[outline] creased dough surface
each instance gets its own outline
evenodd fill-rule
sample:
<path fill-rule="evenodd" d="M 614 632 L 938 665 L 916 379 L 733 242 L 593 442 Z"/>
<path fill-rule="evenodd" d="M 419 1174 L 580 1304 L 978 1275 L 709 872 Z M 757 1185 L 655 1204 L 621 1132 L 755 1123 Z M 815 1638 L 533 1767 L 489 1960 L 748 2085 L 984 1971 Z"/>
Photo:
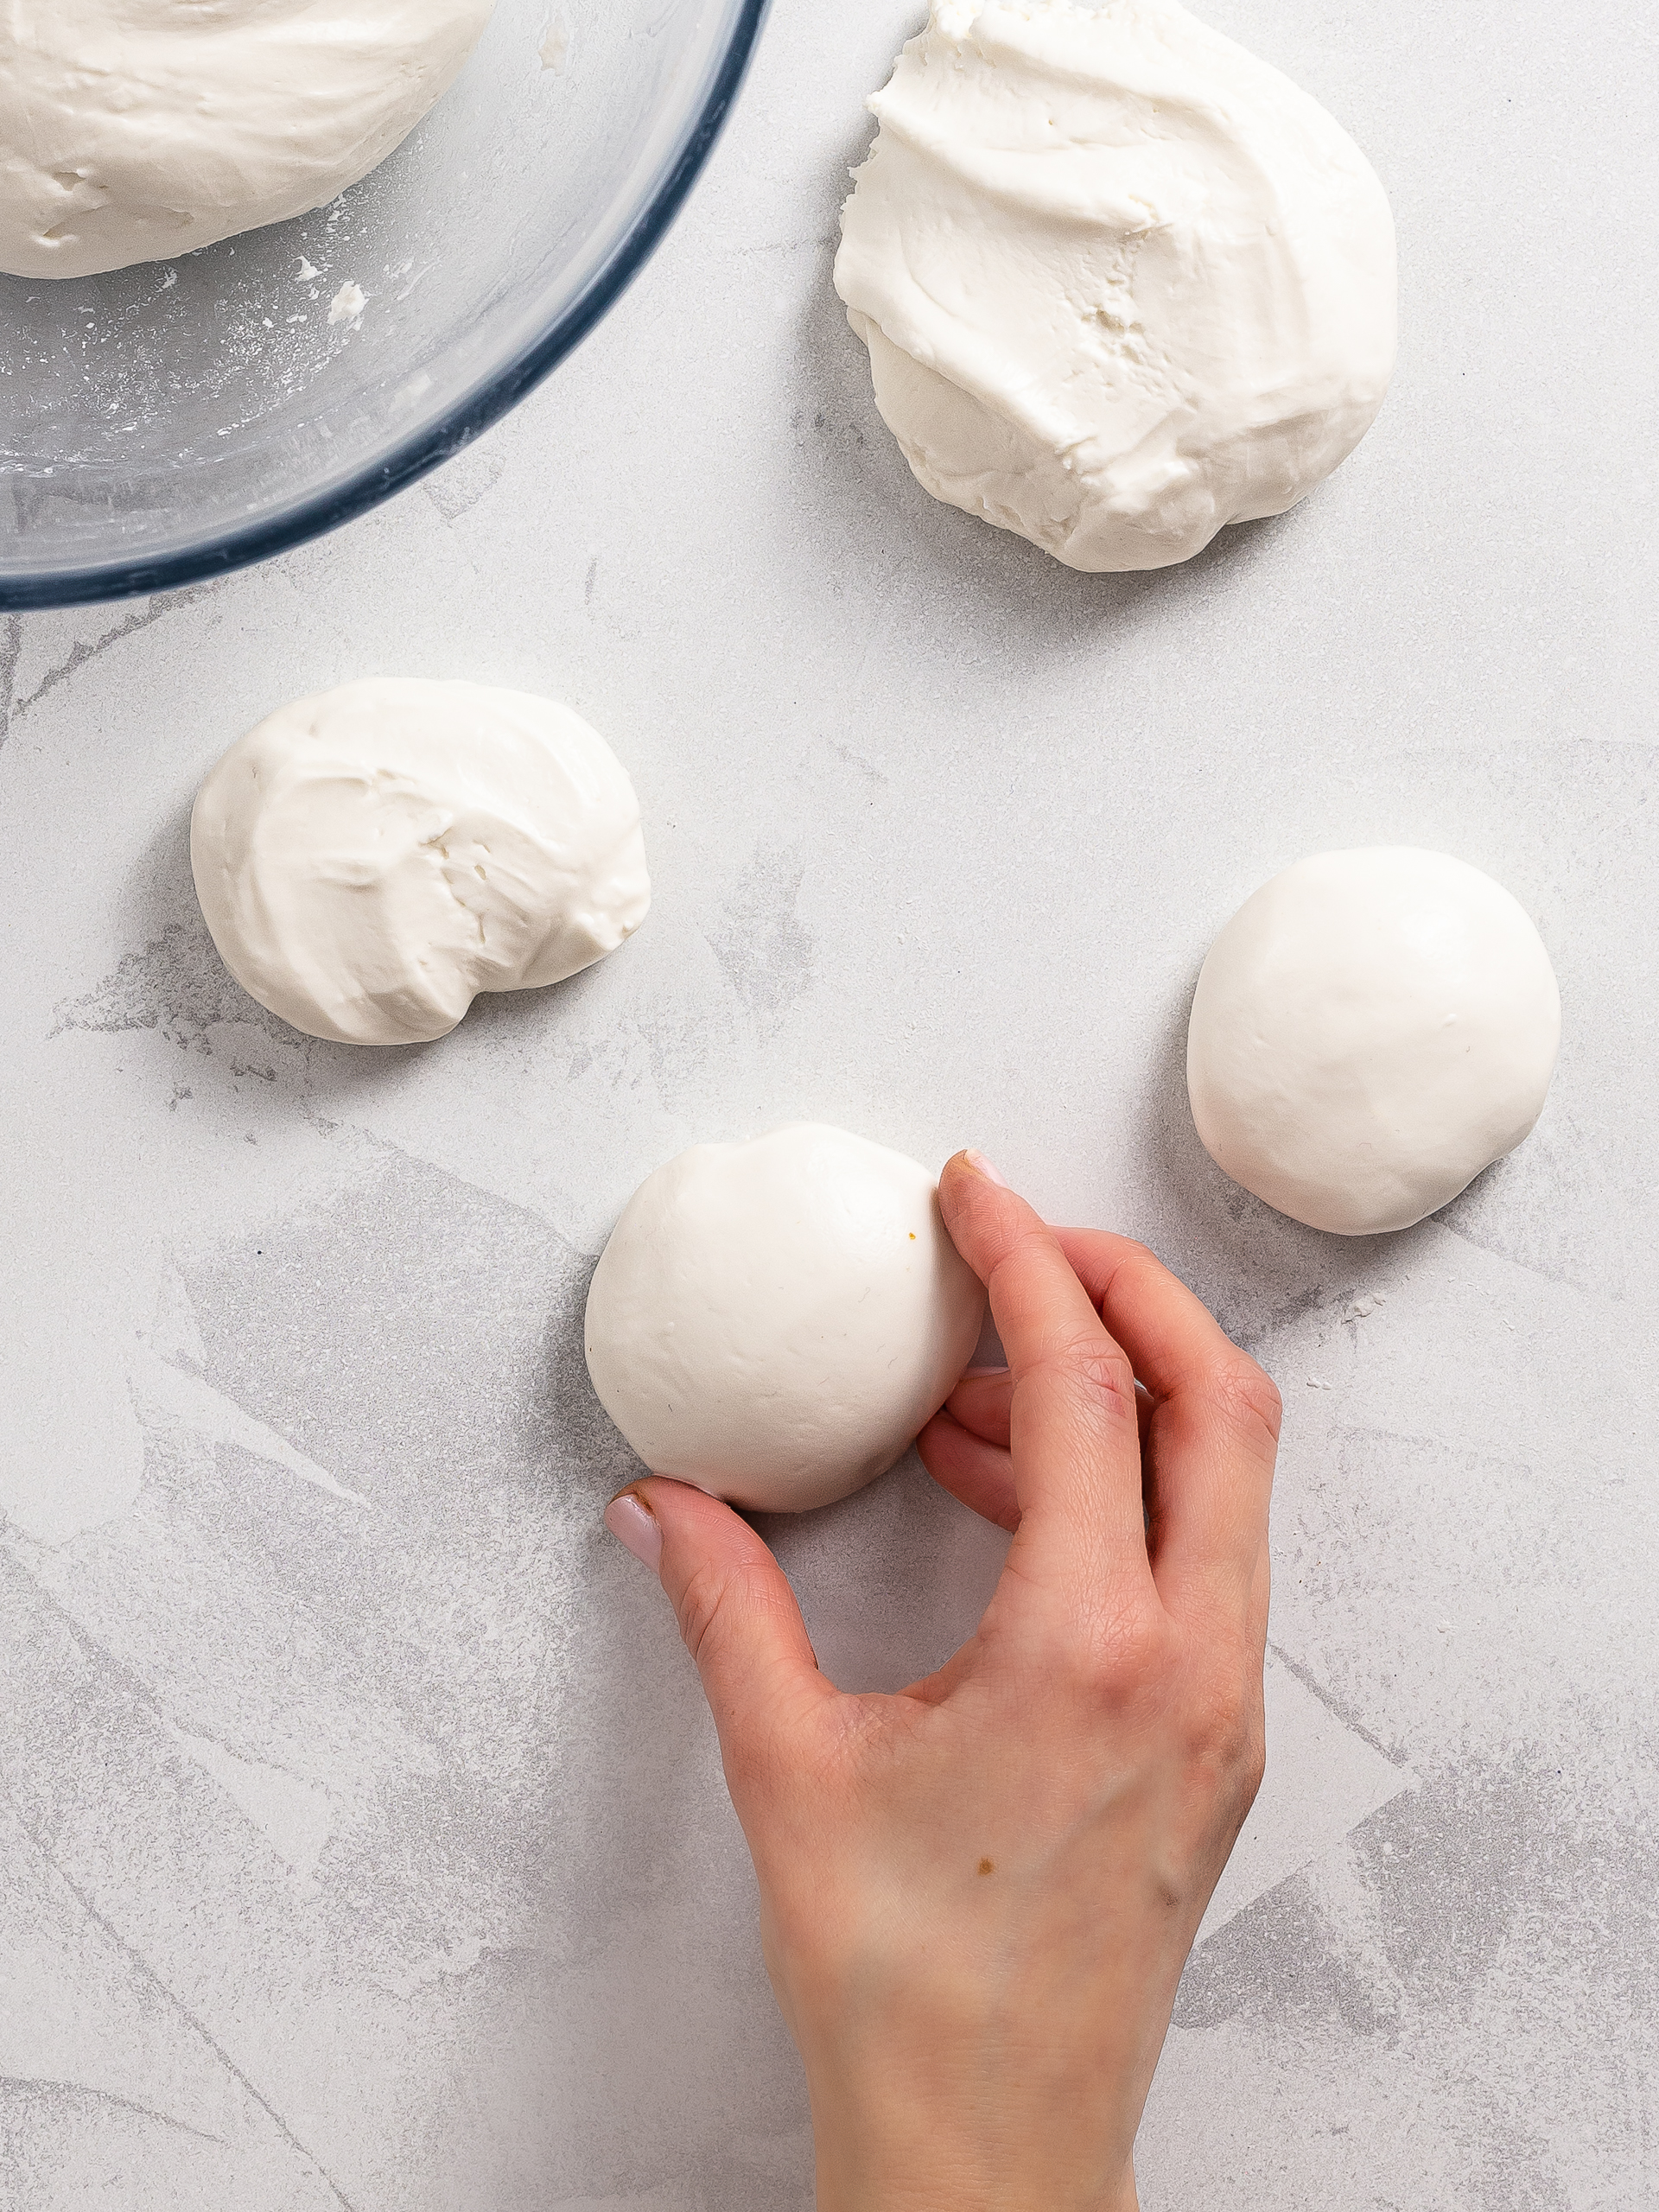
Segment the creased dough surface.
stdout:
<path fill-rule="evenodd" d="M 889 84 L 869 101 L 880 129 L 844 212 L 835 283 L 869 352 L 878 405 L 919 481 L 938 498 L 1027 537 L 1070 566 L 1089 571 L 1147 569 L 1190 558 L 1227 524 L 1282 512 L 1338 465 L 1373 422 L 1395 356 L 1396 280 L 1393 222 L 1379 180 L 1345 131 L 1296 85 L 1168 0 L 1111 0 L 1097 10 L 1050 0 L 1023 5 L 937 0 L 927 29 L 901 52 Z"/>
<path fill-rule="evenodd" d="M 450 85 L 489 18 L 494 0 L 3 0 L 0 7 L 0 271 L 30 277 L 79 277 L 176 255 L 316 208 L 361 178 L 392 151 Z"/>
<path fill-rule="evenodd" d="M 250 995 L 306 1034 L 377 1046 L 435 1039 L 458 1024 L 477 993 L 541 987 L 566 978 L 618 948 L 643 919 L 651 902 L 638 800 L 628 776 L 604 740 L 569 709 L 534 696 L 476 683 L 372 678 L 298 700 L 271 715 L 233 746 L 204 780 L 192 813 L 191 855 L 198 899 L 220 957 Z"/>

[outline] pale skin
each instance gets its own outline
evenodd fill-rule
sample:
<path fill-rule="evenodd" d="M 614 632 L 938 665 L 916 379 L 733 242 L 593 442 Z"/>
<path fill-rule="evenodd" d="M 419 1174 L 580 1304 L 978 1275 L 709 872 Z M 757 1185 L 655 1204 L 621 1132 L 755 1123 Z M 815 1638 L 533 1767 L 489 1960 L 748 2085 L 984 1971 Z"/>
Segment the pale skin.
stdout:
<path fill-rule="evenodd" d="M 896 1694 L 842 1694 L 818 1669 L 791 1587 L 755 1530 L 713 1497 L 658 1478 L 630 1487 L 607 1509 L 607 1525 L 660 1574 L 715 1714 L 730 1792 L 756 1864 L 766 1966 L 804 2063 L 811 2101 L 819 2212 L 1135 2212 L 1133 2144 L 1187 1952 L 1263 1771 L 1262 1669 L 1268 1597 L 1268 1510 L 1280 1419 L 1274 1386 L 1145 1248 L 1103 1231 L 1049 1229 L 976 1153 L 944 1169 L 939 1201 L 956 1245 L 985 1281 L 1008 1369 L 969 1372 L 918 1441 L 926 1468 L 948 1491 L 1014 1535 L 1004 1572 L 976 1634 L 940 1671 Z"/>

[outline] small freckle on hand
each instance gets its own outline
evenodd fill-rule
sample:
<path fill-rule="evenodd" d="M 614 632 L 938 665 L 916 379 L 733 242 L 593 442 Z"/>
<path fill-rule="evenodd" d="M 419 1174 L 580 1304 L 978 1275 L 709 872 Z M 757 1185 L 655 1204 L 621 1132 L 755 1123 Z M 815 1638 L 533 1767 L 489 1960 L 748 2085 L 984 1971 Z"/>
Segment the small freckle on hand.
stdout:
<path fill-rule="evenodd" d="M 982 1857 L 978 1863 L 977 1872 L 980 1877 L 990 1876 L 995 1871 L 994 1861 L 988 1857 Z"/>

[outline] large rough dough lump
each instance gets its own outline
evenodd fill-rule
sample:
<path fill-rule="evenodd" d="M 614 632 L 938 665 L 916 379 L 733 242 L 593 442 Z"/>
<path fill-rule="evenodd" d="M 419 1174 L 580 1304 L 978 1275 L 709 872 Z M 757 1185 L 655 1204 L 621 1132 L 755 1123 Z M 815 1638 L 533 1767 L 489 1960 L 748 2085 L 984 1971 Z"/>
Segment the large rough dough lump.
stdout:
<path fill-rule="evenodd" d="M 0 8 L 0 270 L 29 277 L 78 277 L 175 256 L 321 206 L 369 172 L 400 143 L 452 82 L 490 16 L 494 0 L 7 0 Z"/>
<path fill-rule="evenodd" d="M 1323 854 L 1296 863 L 1254 894 L 1219 933 L 1203 967 L 1190 1018 L 1187 1070 L 1191 1103 L 1200 1139 L 1228 1175 L 1277 1209 L 1315 1228 L 1351 1236 L 1404 1229 L 1440 1207 L 1529 1134 L 1543 1107 L 1560 1045 L 1560 1001 L 1550 960 L 1531 920 L 1507 891 L 1472 867 L 1440 853 L 1384 847 Z"/>
<path fill-rule="evenodd" d="M 643 919 L 651 900 L 638 801 L 626 773 L 600 735 L 567 708 L 530 695 L 465 683 L 388 679 L 356 682 L 283 707 L 233 746 L 203 782 L 192 814 L 191 858 L 201 910 L 225 964 L 255 1000 L 301 1030 L 320 1038 L 374 1046 L 432 1040 L 454 1027 L 477 993 L 540 987 L 566 978 L 616 949 Z"/>
<path fill-rule="evenodd" d="M 598 1396 L 629 1444 L 649 1467 L 748 1509 L 804 1510 L 847 1496 L 890 1467 L 946 1398 L 972 1355 L 984 1317 L 985 1292 L 950 1240 L 938 1211 L 936 1179 L 913 1160 L 830 1126 L 797 1123 L 744 1144 L 697 1145 L 657 1170 L 630 1199 L 597 1265 L 585 1313 L 587 1361 Z"/>
<path fill-rule="evenodd" d="M 1075 569 L 1147 570 L 1190 558 L 1225 524 L 1283 512 L 1345 459 L 1376 416 L 1395 359 L 1396 280 L 1393 222 L 1379 180 L 1338 123 L 1289 80 L 1168 0 L 1109 0 L 1096 10 L 1055 0 L 936 0 L 927 29 L 903 48 L 888 86 L 869 102 L 880 130 L 844 212 L 835 283 L 871 358 L 877 404 L 918 480 L 935 497 L 1027 538 Z"/>

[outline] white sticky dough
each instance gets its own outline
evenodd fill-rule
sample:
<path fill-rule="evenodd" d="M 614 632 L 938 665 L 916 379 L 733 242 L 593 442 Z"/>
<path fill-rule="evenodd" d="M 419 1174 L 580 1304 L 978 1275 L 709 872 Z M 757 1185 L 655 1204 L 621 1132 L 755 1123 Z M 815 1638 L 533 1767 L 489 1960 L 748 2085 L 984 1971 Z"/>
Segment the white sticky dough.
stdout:
<path fill-rule="evenodd" d="M 453 81 L 489 17 L 494 0 L 214 0 L 211 6 L 172 0 L 11 0 L 0 10 L 0 270 L 29 277 L 74 278 L 176 255 L 318 207 L 360 179 L 392 151 Z"/>
<path fill-rule="evenodd" d="M 912 1159 L 829 1126 L 796 1123 L 744 1144 L 695 1146 L 655 1172 L 630 1199 L 597 1265 L 586 1310 L 586 1351 L 594 1387 L 619 1429 L 648 1467 L 750 1509 L 804 1510 L 849 1495 L 890 1467 L 944 1402 L 974 1352 L 986 1307 L 982 1286 L 953 1247 L 938 1211 L 936 1179 Z"/>
<path fill-rule="evenodd" d="M 1560 1035 L 1560 1006 L 1554 969 L 1534 924 L 1510 893 L 1476 868 L 1440 853 L 1386 847 L 1321 854 L 1290 867 L 1250 898 L 1216 938 L 1199 977 L 1189 1024 L 1187 1071 L 1192 1109 L 1201 1141 L 1229 1176 L 1280 1211 L 1315 1228 L 1351 1236 L 1403 1229 L 1448 1203 L 1481 1171 L 1518 1145 L 1537 1122 L 1551 1081 Z"/>
<path fill-rule="evenodd" d="M 388 679 L 353 683 L 284 707 L 238 741 L 205 779 L 192 813 L 192 864 L 203 914 L 226 965 L 259 1003 L 312 1036 L 372 1046 L 435 1039 L 456 1026 L 477 993 L 540 987 L 569 976 L 615 950 L 643 919 L 651 901 L 638 802 L 629 779 L 605 741 L 569 709 L 530 695 L 464 683 Z"/>
<path fill-rule="evenodd" d="M 889 84 L 869 101 L 880 129 L 844 211 L 835 282 L 871 358 L 877 404 L 920 483 L 937 498 L 1023 536 L 1076 569 L 1144 570 L 1190 558 L 1226 524 L 1283 512 L 1350 454 L 1377 413 L 1395 363 L 1396 283 L 1393 222 L 1379 180 L 1338 123 L 1289 80 L 1168 0 L 1111 0 L 1097 10 L 1049 0 L 1002 5 L 936 0 L 928 28 L 902 50 Z"/>

